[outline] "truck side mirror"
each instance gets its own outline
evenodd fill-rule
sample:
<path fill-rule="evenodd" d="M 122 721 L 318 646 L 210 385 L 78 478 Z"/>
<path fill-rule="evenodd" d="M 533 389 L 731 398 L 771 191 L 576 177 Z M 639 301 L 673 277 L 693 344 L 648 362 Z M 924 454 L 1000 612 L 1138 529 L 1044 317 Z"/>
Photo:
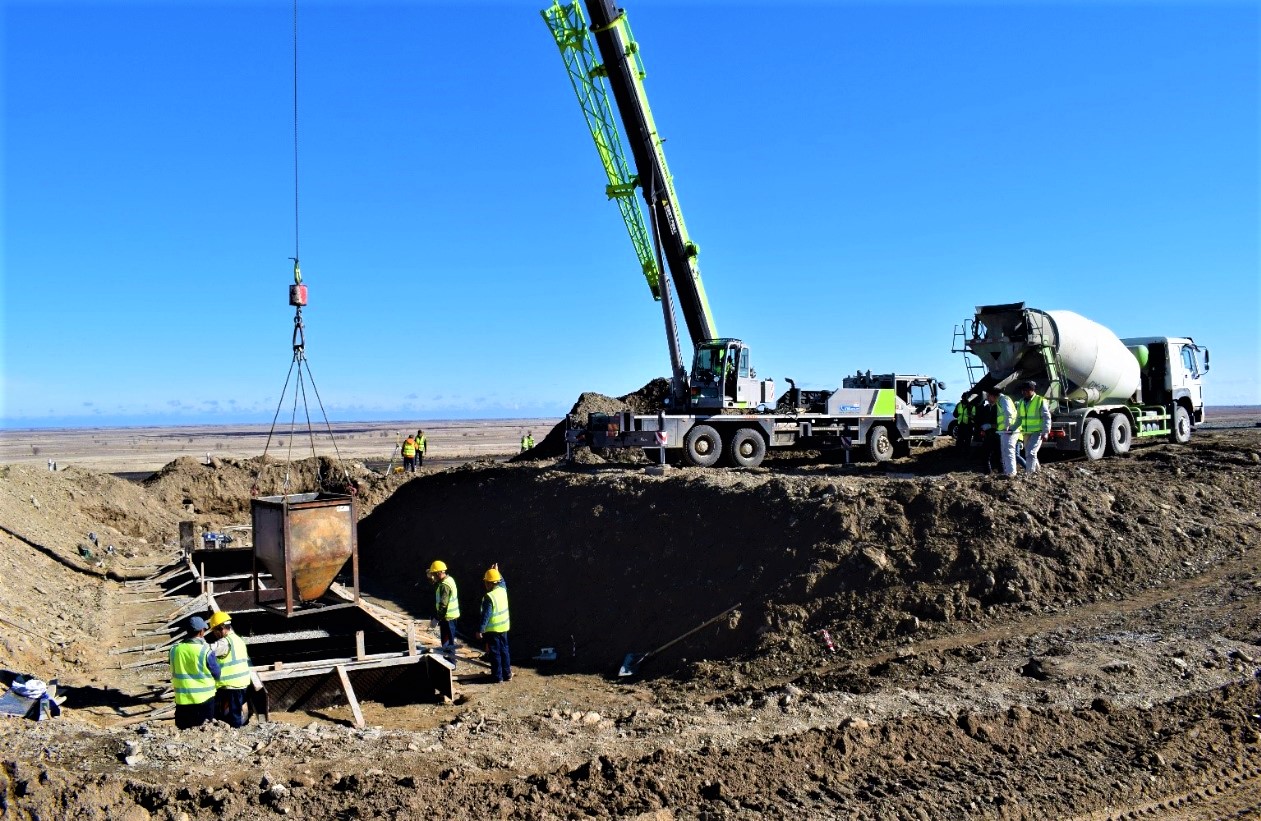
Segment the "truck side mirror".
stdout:
<path fill-rule="evenodd" d="M 1203 371 L 1208 372 L 1210 368 L 1209 357 L 1209 351 L 1206 347 L 1204 350 L 1203 348 L 1204 356 L 1204 367 Z"/>

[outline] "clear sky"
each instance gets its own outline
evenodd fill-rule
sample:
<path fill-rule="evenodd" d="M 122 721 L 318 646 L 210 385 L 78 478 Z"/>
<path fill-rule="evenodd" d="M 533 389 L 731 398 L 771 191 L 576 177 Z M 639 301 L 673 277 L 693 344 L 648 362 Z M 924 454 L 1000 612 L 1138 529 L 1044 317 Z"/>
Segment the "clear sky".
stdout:
<path fill-rule="evenodd" d="M 311 297 L 305 313 L 308 362 L 325 409 L 333 421 L 551 416 L 566 412 L 581 391 L 624 394 L 669 371 L 660 312 L 643 281 L 555 46 L 538 12 L 547 1 L 298 2 L 299 236 L 295 239 L 293 21 L 290 1 L 3 2 L 3 422 L 4 426 L 269 422 L 292 360 L 291 262 L 297 246 Z M 980 304 L 1022 301 L 1041 308 L 1076 311 L 1125 335 L 1188 335 L 1212 349 L 1208 404 L 1261 404 L 1259 197 L 1261 13 L 1258 2 L 744 2 L 624 0 L 648 73 L 646 84 L 720 332 L 749 342 L 760 375 L 825 389 L 856 369 L 933 373 L 955 398 L 966 382 L 962 356 L 951 353 L 953 331 Z"/>

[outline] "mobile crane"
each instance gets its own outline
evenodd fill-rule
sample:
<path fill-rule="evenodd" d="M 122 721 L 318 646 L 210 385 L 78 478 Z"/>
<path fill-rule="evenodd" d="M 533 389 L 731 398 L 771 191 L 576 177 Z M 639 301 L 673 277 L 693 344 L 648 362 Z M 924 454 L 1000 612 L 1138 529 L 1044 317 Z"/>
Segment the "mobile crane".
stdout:
<path fill-rule="evenodd" d="M 585 428 L 566 432 L 569 443 L 600 448 L 635 447 L 679 452 L 690 465 L 711 467 L 725 456 L 736 466 L 755 467 L 763 461 L 769 448 L 817 448 L 865 446 L 872 459 L 885 461 L 914 442 L 930 442 L 940 430 L 936 391 L 942 384 L 926 376 L 856 374 L 835 391 L 801 391 L 789 379 L 790 389 L 776 403 L 773 379 L 759 379 L 751 363 L 750 348 L 742 340 L 718 334 L 697 264 L 698 248 L 688 234 L 644 87 L 645 71 L 625 13 L 608 0 L 586 0 L 590 27 L 577 0 L 564 6 L 557 0 L 542 14 L 557 43 L 609 179 L 605 194 L 617 201 L 653 296 L 661 301 L 671 361 L 671 390 L 663 411 L 655 415 L 592 414 Z M 694 349 L 690 371 L 685 368 L 673 303 L 675 295 Z M 631 174 L 609 98 L 610 89 L 637 173 Z M 633 195 L 640 189 L 650 217 L 651 232 Z"/>

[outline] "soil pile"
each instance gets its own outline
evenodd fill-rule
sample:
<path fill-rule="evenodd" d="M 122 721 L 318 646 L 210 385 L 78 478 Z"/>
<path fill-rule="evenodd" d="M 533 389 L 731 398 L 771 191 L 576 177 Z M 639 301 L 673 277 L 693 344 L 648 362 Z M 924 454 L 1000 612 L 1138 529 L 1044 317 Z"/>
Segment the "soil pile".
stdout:
<path fill-rule="evenodd" d="M 629 410 L 638 414 L 654 413 L 663 408 L 665 399 L 669 396 L 670 382 L 664 378 L 655 378 L 636 391 L 616 398 L 593 392 L 583 392 L 561 422 L 556 425 L 531 450 L 513 457 L 510 462 L 535 461 L 563 456 L 566 452 L 565 431 L 570 428 L 584 427 L 591 413 L 613 414 Z M 637 451 L 604 454 L 593 459 L 590 451 L 585 449 L 575 454 L 577 460 L 588 463 L 607 461 L 610 457 L 620 461 L 643 461 L 642 455 Z"/>
<path fill-rule="evenodd" d="M 250 501 L 253 497 L 321 491 L 357 495 L 360 516 L 366 514 L 412 476 L 401 474 L 386 476 L 368 468 L 361 462 L 341 462 L 325 457 L 315 457 L 289 462 L 260 457 L 246 459 L 212 458 L 209 464 L 200 459 L 184 457 L 170 463 L 143 483 L 152 496 L 169 509 L 182 510 L 204 530 L 213 530 L 231 524 L 241 524 L 250 522 Z"/>

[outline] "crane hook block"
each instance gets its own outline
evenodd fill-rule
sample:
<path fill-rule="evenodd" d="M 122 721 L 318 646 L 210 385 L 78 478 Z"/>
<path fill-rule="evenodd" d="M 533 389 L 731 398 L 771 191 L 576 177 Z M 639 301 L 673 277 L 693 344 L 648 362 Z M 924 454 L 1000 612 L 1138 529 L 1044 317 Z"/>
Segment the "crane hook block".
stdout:
<path fill-rule="evenodd" d="M 291 306 L 302 307 L 307 306 L 308 294 L 308 290 L 306 284 L 295 284 L 289 286 L 289 303 Z"/>

